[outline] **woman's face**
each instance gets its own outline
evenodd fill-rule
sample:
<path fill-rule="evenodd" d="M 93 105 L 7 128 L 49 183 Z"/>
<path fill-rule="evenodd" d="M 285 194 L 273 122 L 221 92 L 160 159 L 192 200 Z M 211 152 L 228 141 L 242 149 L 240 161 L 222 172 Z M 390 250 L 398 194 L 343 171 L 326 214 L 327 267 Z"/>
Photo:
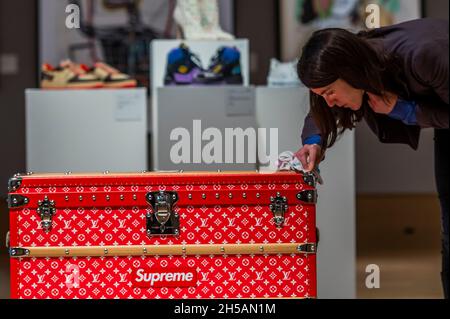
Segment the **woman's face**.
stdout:
<path fill-rule="evenodd" d="M 338 107 L 349 108 L 354 111 L 360 110 L 363 100 L 364 91 L 353 87 L 343 80 L 339 79 L 327 86 L 321 88 L 317 88 L 311 89 L 312 92 L 323 97 L 330 108 L 331 107 Z"/>

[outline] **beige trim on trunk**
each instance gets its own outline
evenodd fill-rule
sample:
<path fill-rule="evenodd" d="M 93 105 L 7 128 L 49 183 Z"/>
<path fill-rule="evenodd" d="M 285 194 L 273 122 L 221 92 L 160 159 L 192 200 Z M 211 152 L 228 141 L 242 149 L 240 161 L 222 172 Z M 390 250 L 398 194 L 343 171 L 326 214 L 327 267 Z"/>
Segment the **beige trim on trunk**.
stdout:
<path fill-rule="evenodd" d="M 203 245 L 155 245 L 133 246 L 92 246 L 48 247 L 23 247 L 10 249 L 10 256 L 14 258 L 27 257 L 85 257 L 89 256 L 93 257 L 116 256 L 164 256 L 173 255 L 177 256 L 190 255 L 246 255 L 255 254 L 259 255 L 264 254 L 307 254 L 316 253 L 316 243 L 289 243 L 287 244 L 245 244 Z"/>

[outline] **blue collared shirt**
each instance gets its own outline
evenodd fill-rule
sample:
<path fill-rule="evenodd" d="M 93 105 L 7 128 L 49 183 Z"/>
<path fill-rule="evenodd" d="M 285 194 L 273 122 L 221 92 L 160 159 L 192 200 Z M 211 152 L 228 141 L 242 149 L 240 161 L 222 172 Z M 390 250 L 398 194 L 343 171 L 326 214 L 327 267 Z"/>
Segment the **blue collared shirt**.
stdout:
<path fill-rule="evenodd" d="M 408 101 L 398 98 L 398 100 L 391 113 L 387 114 L 390 117 L 394 119 L 402 121 L 404 124 L 409 125 L 417 125 L 416 108 L 417 104 L 413 101 Z"/>

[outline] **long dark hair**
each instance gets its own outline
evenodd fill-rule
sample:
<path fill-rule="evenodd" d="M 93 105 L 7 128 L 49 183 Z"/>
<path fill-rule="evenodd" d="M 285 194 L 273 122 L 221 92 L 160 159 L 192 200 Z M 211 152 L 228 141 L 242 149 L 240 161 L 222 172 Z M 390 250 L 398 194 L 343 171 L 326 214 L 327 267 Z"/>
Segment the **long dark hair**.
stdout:
<path fill-rule="evenodd" d="M 394 93 L 405 98 L 409 95 L 398 57 L 376 49 L 370 45 L 368 39 L 375 36 L 373 32 L 362 32 L 355 34 L 343 29 L 331 28 L 314 32 L 312 36 L 303 48 L 297 67 L 298 76 L 305 85 L 310 88 L 321 88 L 329 85 L 338 79 L 342 79 L 354 88 L 382 96 L 387 92 Z M 328 107 L 325 100 L 320 96 L 310 92 L 311 113 L 317 126 L 321 130 L 322 142 L 322 150 L 333 146 L 339 136 L 347 129 L 353 129 L 363 117 L 365 112 L 372 112 L 367 103 L 367 95 L 364 96 L 362 107 L 357 111 L 346 108 Z"/>

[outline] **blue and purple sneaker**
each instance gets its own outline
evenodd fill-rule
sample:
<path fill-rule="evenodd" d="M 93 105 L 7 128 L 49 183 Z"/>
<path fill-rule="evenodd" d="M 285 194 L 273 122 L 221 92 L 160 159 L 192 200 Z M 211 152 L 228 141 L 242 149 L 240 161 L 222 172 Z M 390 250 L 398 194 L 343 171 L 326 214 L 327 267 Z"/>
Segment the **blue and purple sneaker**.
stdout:
<path fill-rule="evenodd" d="M 231 47 L 223 46 L 218 49 L 216 54 L 212 57 L 209 65 L 208 70 L 204 71 L 198 75 L 197 82 L 204 84 L 228 84 L 243 85 L 243 79 L 241 71 L 241 64 L 240 59 L 241 55 L 239 50 L 235 47 Z"/>
<path fill-rule="evenodd" d="M 197 55 L 191 52 L 187 46 L 183 42 L 180 46 L 171 50 L 168 55 L 166 73 L 164 80 L 164 85 L 184 85 L 195 84 L 198 76 L 203 70 L 200 60 Z"/>

